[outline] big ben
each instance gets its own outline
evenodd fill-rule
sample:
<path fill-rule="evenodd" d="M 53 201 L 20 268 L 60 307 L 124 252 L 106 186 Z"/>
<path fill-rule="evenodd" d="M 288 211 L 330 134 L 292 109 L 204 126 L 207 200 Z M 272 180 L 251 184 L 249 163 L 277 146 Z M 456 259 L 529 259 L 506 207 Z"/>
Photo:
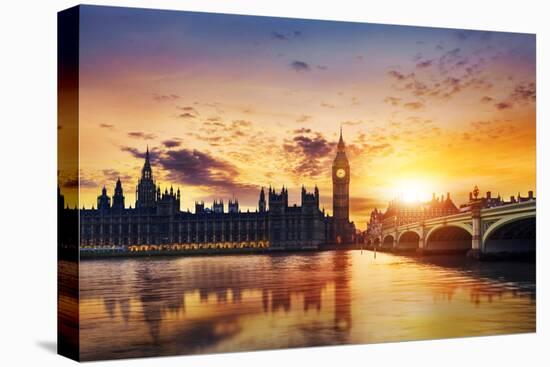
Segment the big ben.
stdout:
<path fill-rule="evenodd" d="M 349 243 L 351 240 L 349 232 L 349 195 L 350 173 L 350 166 L 345 151 L 345 145 L 342 134 L 342 129 L 340 129 L 340 136 L 337 148 L 337 153 L 332 166 L 333 200 L 334 239 L 337 244 L 344 243 Z"/>

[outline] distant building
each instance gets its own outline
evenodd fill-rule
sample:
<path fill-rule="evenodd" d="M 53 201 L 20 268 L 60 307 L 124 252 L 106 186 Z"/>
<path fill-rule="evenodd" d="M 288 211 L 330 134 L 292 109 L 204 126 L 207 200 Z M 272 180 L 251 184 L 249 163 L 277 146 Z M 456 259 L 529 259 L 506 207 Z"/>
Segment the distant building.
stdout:
<path fill-rule="evenodd" d="M 410 203 L 400 200 L 394 200 L 390 202 L 387 209 L 383 214 L 381 219 L 385 220 L 395 219 L 399 225 L 417 222 L 421 220 L 450 215 L 458 213 L 458 209 L 451 199 L 449 192 L 446 196 L 436 197 L 434 192 L 430 201 L 418 203 Z"/>
<path fill-rule="evenodd" d="M 508 201 L 504 200 L 498 193 L 497 197 L 493 197 L 491 191 L 487 191 L 485 196 L 478 198 L 477 195 L 479 192 L 476 185 L 474 191 L 469 193 L 469 202 L 460 206 L 460 211 L 462 212 L 471 210 L 471 206 L 474 201 L 481 202 L 481 208 L 489 208 L 529 201 L 536 200 L 534 196 L 534 192 L 530 190 L 527 196 L 522 197 L 520 193 L 518 192 L 517 196 L 510 196 Z"/>
<path fill-rule="evenodd" d="M 382 233 L 383 212 L 376 208 L 371 212 L 370 217 L 367 223 L 367 228 L 365 232 L 365 237 L 380 237 Z"/>
<path fill-rule="evenodd" d="M 449 192 L 446 197 L 436 197 L 434 192 L 431 200 L 426 202 L 412 203 L 397 199 L 389 202 L 387 209 L 383 212 L 375 208 L 371 213 L 367 227 L 367 235 L 381 235 L 383 226 L 392 226 L 418 222 L 427 219 L 456 214 L 459 210 L 451 199 Z"/>

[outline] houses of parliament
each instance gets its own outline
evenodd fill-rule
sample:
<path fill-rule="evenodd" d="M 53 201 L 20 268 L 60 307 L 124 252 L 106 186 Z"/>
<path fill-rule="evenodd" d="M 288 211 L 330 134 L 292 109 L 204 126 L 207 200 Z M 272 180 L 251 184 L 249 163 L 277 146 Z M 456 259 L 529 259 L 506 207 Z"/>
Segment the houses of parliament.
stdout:
<path fill-rule="evenodd" d="M 312 192 L 308 192 L 302 185 L 300 205 L 288 205 L 288 189 L 283 187 L 279 192 L 270 187 L 267 191 L 262 187 L 258 195 L 258 205 L 255 211 L 240 211 L 238 199 L 228 200 L 227 211 L 223 201 L 215 200 L 209 209 L 203 202 L 195 202 L 195 211 L 180 211 L 181 197 L 181 190 L 165 189 L 163 193 L 155 183 L 148 148 L 136 191 L 135 207 L 126 207 L 124 192 L 122 182 L 118 178 L 111 198 L 104 186 L 97 200 L 97 208 L 80 209 L 80 246 L 96 246 L 113 245 L 118 246 L 141 245 L 228 243 L 255 243 L 267 247 L 287 249 L 315 249 L 327 245 L 349 244 L 355 242 L 355 224 L 349 221 L 349 198 L 350 166 L 345 153 L 345 146 L 341 132 L 332 169 L 333 193 L 333 216 L 327 215 L 319 206 L 320 191 L 316 186 Z"/>

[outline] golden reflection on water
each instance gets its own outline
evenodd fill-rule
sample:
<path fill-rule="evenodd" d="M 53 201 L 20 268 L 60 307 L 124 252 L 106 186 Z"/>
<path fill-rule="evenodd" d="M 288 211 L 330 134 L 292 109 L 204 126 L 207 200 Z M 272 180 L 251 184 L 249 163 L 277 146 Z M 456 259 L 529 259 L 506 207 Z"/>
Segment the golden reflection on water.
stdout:
<path fill-rule="evenodd" d="M 446 257 L 420 259 L 379 253 L 375 260 L 371 251 L 353 251 L 341 252 L 328 252 L 276 255 L 246 255 L 206 257 L 113 259 L 81 262 L 80 294 L 81 350 L 82 360 L 237 351 L 350 343 L 366 343 L 528 332 L 535 331 L 535 296 L 534 263 L 481 263 Z"/>

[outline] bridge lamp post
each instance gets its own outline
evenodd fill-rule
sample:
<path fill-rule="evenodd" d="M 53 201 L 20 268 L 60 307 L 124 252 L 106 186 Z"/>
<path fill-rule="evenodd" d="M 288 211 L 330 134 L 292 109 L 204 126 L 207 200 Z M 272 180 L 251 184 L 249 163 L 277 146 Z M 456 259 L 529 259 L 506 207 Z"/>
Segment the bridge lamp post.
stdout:
<path fill-rule="evenodd" d="M 473 232 L 472 239 L 472 248 L 468 251 L 467 256 L 475 259 L 479 259 L 482 255 L 482 245 L 481 216 L 482 200 L 478 199 L 479 190 L 476 184 L 473 191 L 473 199 L 470 203 L 472 219 L 472 228 Z"/>

